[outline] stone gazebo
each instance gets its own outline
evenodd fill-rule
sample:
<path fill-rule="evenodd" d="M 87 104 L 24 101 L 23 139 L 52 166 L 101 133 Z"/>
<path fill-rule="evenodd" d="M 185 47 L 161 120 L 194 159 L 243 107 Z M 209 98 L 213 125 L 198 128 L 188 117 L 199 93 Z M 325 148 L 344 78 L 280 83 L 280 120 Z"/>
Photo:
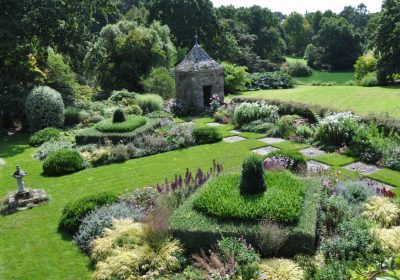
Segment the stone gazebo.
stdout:
<path fill-rule="evenodd" d="M 184 60 L 175 68 L 176 90 L 177 98 L 183 101 L 186 106 L 193 108 L 204 108 L 210 106 L 210 100 L 213 95 L 218 95 L 222 104 L 224 97 L 224 70 L 223 66 L 214 60 L 202 49 L 200 45 L 196 43 Z"/>

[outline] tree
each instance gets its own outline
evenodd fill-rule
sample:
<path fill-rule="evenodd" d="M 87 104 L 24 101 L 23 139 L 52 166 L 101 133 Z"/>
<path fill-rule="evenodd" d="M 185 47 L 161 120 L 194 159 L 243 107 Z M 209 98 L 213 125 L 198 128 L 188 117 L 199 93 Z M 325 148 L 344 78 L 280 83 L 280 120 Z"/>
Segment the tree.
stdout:
<path fill-rule="evenodd" d="M 245 23 L 248 28 L 248 32 L 255 35 L 256 39 L 254 42 L 254 52 L 262 59 L 267 59 L 276 62 L 282 62 L 284 59 L 284 55 L 286 47 L 284 39 L 283 41 L 280 23 L 278 17 L 270 10 L 266 8 L 262 8 L 259 6 L 253 6 L 249 8 L 239 8 L 237 12 L 237 17 L 241 22 Z"/>
<path fill-rule="evenodd" d="M 59 92 L 63 96 L 64 103 L 68 103 L 73 99 L 73 95 L 75 91 L 79 85 L 76 81 L 76 74 L 72 70 L 70 66 L 66 63 L 66 59 L 61 54 L 55 53 L 53 49 L 49 48 L 46 66 L 47 67 L 46 72 L 45 84 Z"/>
<path fill-rule="evenodd" d="M 218 22 L 211 0 L 152 0 L 148 2 L 147 7 L 149 10 L 149 20 L 152 21 L 156 20 L 161 22 L 163 24 L 168 25 L 174 37 L 174 42 L 177 47 L 190 48 L 195 44 L 194 38 L 196 31 L 197 33 L 201 44 L 208 50 L 213 49 L 213 42 L 218 32 Z"/>
<path fill-rule="evenodd" d="M 167 68 L 163 67 L 156 68 L 152 68 L 151 72 L 147 78 L 143 80 L 144 90 L 148 93 L 153 93 L 159 95 L 165 99 L 169 99 L 174 97 L 176 92 L 175 85 L 175 81 L 170 72 Z"/>
<path fill-rule="evenodd" d="M 108 25 L 101 30 L 100 35 L 94 45 L 88 53 L 85 59 L 85 64 L 86 74 L 99 84 L 103 90 L 110 92 L 114 90 L 126 89 L 130 91 L 141 91 L 142 89 L 140 82 L 141 77 L 148 75 L 152 68 L 162 66 L 169 68 L 173 66 L 176 58 L 176 50 L 170 38 L 170 32 L 168 27 L 157 22 L 153 22 L 149 27 L 141 26 L 134 22 L 126 21 L 121 21 L 116 24 Z"/>
<path fill-rule="evenodd" d="M 311 27 L 307 20 L 299 13 L 293 12 L 288 16 L 284 22 L 283 26 L 287 36 L 288 46 L 289 53 L 303 55 L 305 50 L 311 39 Z"/>
<path fill-rule="evenodd" d="M 379 21 L 375 44 L 378 61 L 377 67 L 378 71 L 378 79 L 380 84 L 386 84 L 394 81 L 400 73 L 400 0 L 385 0 L 382 7 L 382 15 Z"/>
<path fill-rule="evenodd" d="M 224 69 L 225 92 L 226 93 L 236 93 L 240 91 L 244 91 L 248 82 L 247 75 L 248 75 L 247 71 L 247 67 L 243 66 L 237 66 L 237 65 L 226 62 L 222 62 Z"/>
<path fill-rule="evenodd" d="M 368 73 L 372 73 L 376 71 L 377 61 L 373 54 L 371 52 L 360 57 L 356 62 L 355 67 L 354 65 L 355 71 L 355 77 L 357 82 L 360 82 Z"/>
<path fill-rule="evenodd" d="M 352 69 L 355 62 L 361 53 L 360 38 L 358 34 L 355 34 L 351 27 L 343 17 L 339 19 L 332 17 L 324 19 L 320 30 L 313 40 L 313 43 L 317 52 L 312 55 L 317 58 L 318 64 L 313 66 L 320 68 L 329 68 L 333 70 L 339 70 Z"/>

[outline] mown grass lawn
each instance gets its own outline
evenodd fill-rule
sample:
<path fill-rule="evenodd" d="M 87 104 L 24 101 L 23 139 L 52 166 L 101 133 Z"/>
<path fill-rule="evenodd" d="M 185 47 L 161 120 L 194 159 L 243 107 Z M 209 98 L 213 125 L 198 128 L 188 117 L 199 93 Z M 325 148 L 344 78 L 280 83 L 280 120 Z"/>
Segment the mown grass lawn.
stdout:
<path fill-rule="evenodd" d="M 355 86 L 297 86 L 296 88 L 284 90 L 267 90 L 241 93 L 241 95 L 230 96 L 226 98 L 229 100 L 236 96 L 251 98 L 257 98 L 297 102 L 306 104 L 315 105 L 326 108 L 342 111 L 350 110 L 360 115 L 365 116 L 372 114 L 377 115 L 388 113 L 391 117 L 400 118 L 400 87 L 374 87 L 370 88 Z"/>
<path fill-rule="evenodd" d="M 321 83 L 335 83 L 338 85 L 344 85 L 350 81 L 355 80 L 354 73 L 353 71 L 321 71 L 313 70 L 311 77 L 296 77 L 292 79 L 298 84 L 309 84 L 318 82 Z M 286 61 L 290 63 L 299 62 L 307 65 L 307 61 L 305 59 L 291 56 L 287 56 Z"/>
<path fill-rule="evenodd" d="M 231 144 L 222 142 L 210 145 L 204 145 L 129 161 L 122 164 L 118 164 L 86 170 L 75 174 L 56 178 L 42 177 L 41 172 L 41 162 L 32 159 L 31 155 L 34 150 L 27 145 L 28 136 L 13 136 L 0 138 L 0 156 L 8 163 L 0 169 L 0 196 L 2 197 L 9 191 L 16 189 L 16 181 L 9 176 L 14 170 L 17 163 L 29 174 L 25 178 L 26 186 L 45 189 L 51 197 L 49 204 L 33 209 L 20 212 L 7 216 L 0 216 L 0 279 L 91 279 L 90 260 L 80 252 L 71 241 L 71 237 L 57 232 L 57 227 L 60 214 L 65 204 L 70 201 L 86 195 L 102 191 L 124 192 L 136 188 L 163 181 L 167 177 L 172 177 L 176 174 L 184 174 L 186 168 L 194 170 L 200 167 L 205 169 L 211 167 L 213 158 L 222 163 L 227 171 L 238 171 L 244 157 L 249 154 L 251 150 L 264 146 L 264 143 L 254 140 L 249 140 Z"/>

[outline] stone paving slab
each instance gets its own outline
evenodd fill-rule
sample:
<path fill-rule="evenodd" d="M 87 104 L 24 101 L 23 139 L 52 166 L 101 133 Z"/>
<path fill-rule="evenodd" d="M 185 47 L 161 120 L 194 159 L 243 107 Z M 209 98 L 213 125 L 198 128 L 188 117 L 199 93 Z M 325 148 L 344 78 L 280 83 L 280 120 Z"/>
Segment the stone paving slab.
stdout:
<path fill-rule="evenodd" d="M 365 178 L 360 181 L 366 186 L 372 189 L 376 190 L 378 188 L 385 188 L 387 190 L 393 190 L 394 188 L 393 186 L 377 181 L 372 179 L 366 178 Z"/>
<path fill-rule="evenodd" d="M 260 141 L 268 144 L 274 144 L 286 141 L 286 140 L 281 138 L 277 138 L 268 137 L 266 138 L 257 139 Z"/>
<path fill-rule="evenodd" d="M 239 130 L 230 130 L 229 132 L 236 134 L 240 134 L 242 132 Z"/>
<path fill-rule="evenodd" d="M 265 147 L 253 150 L 251 151 L 258 154 L 264 156 L 274 151 L 280 150 L 279 149 L 274 147 L 268 146 L 269 147 Z"/>
<path fill-rule="evenodd" d="M 326 154 L 326 152 L 317 148 L 313 147 L 311 147 L 309 148 L 303 149 L 299 151 L 299 152 L 305 156 L 313 158 L 316 157 Z"/>
<path fill-rule="evenodd" d="M 6 163 L 4 159 L 0 158 L 0 167 L 2 165 L 6 165 Z"/>
<path fill-rule="evenodd" d="M 223 141 L 229 143 L 233 143 L 245 140 L 247 139 L 242 137 L 236 136 L 231 136 L 233 137 L 229 137 L 223 138 Z"/>
<path fill-rule="evenodd" d="M 207 123 L 207 126 L 215 127 L 220 126 L 222 126 L 222 124 L 215 122 L 210 122 L 212 123 Z"/>
<path fill-rule="evenodd" d="M 380 170 L 382 170 L 381 169 L 373 165 L 369 165 L 361 162 L 357 162 L 342 167 L 348 170 L 354 171 L 363 175 L 366 175 L 374 173 Z"/>
<path fill-rule="evenodd" d="M 311 160 L 307 162 L 307 171 L 310 172 L 318 172 L 326 170 L 330 168 L 330 166 L 326 164 L 321 163 L 313 160 Z"/>

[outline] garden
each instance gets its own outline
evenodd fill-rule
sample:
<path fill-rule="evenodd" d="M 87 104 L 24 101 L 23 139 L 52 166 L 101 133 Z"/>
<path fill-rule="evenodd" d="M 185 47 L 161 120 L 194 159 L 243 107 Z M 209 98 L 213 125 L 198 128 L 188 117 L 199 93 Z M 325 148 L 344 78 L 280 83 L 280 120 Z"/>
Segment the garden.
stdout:
<path fill-rule="evenodd" d="M 0 279 L 203 280 L 210 279 L 347 280 L 400 279 L 400 114 L 399 15 L 400 3 L 396 0 L 384 0 L 380 11 L 370 12 L 364 4 L 344 7 L 342 11 L 326 11 L 279 13 L 264 7 L 213 6 L 212 0 L 165 0 L 67 1 L 55 0 L 51 4 L 47 1 L 7 1 L 0 19 L 0 136 Z"/>

